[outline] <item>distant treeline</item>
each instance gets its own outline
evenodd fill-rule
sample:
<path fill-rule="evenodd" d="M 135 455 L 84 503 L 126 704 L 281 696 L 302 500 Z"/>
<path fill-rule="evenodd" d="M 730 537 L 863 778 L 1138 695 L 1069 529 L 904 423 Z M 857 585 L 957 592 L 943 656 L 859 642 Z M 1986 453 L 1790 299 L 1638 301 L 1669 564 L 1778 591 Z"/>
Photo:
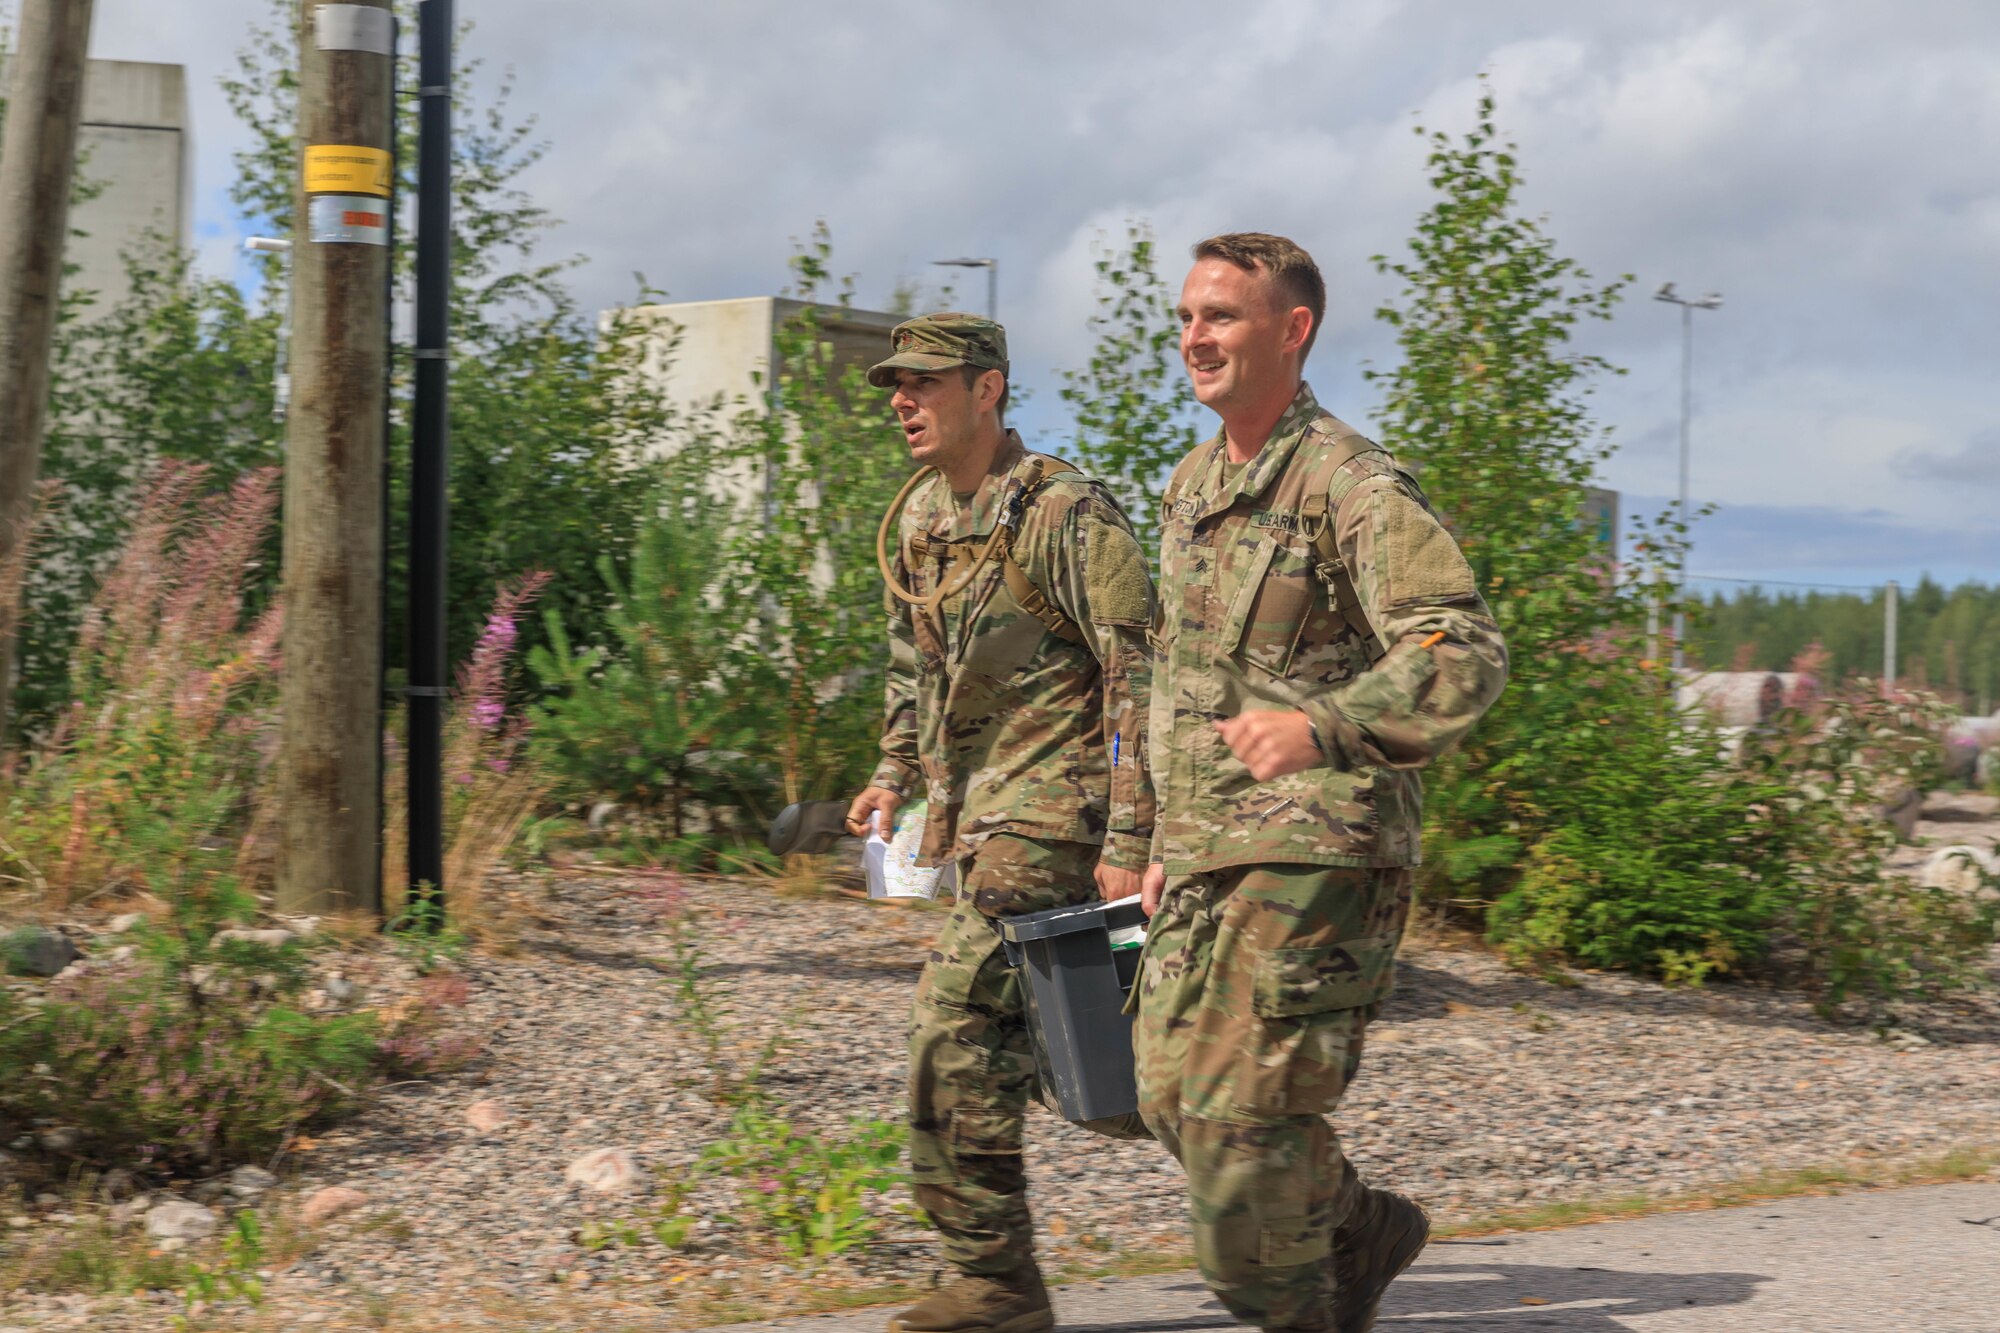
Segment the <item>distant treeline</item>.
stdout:
<path fill-rule="evenodd" d="M 1884 593 L 1879 590 L 1869 594 L 1751 589 L 1712 596 L 1690 638 L 1690 657 L 1711 669 L 1785 669 L 1815 642 L 1827 654 L 1819 673 L 1836 680 L 1856 675 L 1879 676 L 1883 665 Z M 2000 699 L 2000 588 L 1972 582 L 1948 591 L 1927 577 L 1914 587 L 1901 589 L 1898 611 L 1898 676 L 1909 683 L 1937 690 L 1974 712 L 1989 713 Z"/>

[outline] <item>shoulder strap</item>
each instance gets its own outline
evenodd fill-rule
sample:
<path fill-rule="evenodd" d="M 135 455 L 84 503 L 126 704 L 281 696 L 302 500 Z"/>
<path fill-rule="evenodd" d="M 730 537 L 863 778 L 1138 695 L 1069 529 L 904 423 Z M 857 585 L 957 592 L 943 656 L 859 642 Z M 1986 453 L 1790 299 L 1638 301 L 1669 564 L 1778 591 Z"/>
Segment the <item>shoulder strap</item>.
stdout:
<path fill-rule="evenodd" d="M 1003 561 L 1003 572 L 1010 595 L 1025 610 L 1042 622 L 1049 632 L 1069 643 L 1081 646 L 1086 642 L 1081 628 L 1069 617 L 1032 581 L 1013 555 L 1012 542 L 1026 506 L 1053 476 L 1081 471 L 1073 465 L 1056 457 L 1037 455 L 1034 460 L 1034 468 L 1023 482 L 1018 495 L 1011 500 L 1013 522 L 1008 521 L 1009 514 L 1004 510 L 1000 521 L 1006 532 L 1000 551 Z"/>
<path fill-rule="evenodd" d="M 1011 548 L 1028 506 L 1051 478 L 1080 471 L 1074 465 L 1053 456 L 1035 455 L 1025 475 L 1010 483 L 990 537 L 951 541 L 919 534 L 905 539 L 909 553 L 918 560 L 940 559 L 953 572 L 939 583 L 939 591 L 963 589 L 988 559 L 999 558 L 1008 591 L 1015 601 L 1060 639 L 1079 645 L 1086 643 L 1082 630 L 1031 580 L 1014 556 Z"/>
<path fill-rule="evenodd" d="M 1345 470 L 1347 465 L 1368 452 L 1386 453 L 1379 445 L 1356 432 L 1329 428 L 1315 431 L 1327 444 L 1312 462 L 1300 508 L 1301 533 L 1308 537 L 1315 555 L 1314 574 L 1328 590 L 1336 612 L 1366 644 L 1372 664 L 1387 652 L 1368 617 L 1350 571 L 1340 554 L 1333 519 L 1337 507 L 1336 488 L 1342 498 L 1360 481 Z"/>

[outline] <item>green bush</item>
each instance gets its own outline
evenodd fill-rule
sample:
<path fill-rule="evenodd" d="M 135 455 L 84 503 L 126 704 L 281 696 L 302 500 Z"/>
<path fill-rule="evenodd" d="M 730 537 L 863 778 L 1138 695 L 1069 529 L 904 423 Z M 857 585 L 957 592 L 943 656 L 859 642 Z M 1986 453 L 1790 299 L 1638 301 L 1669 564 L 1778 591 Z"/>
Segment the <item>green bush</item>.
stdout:
<path fill-rule="evenodd" d="M 1562 955 L 1598 967 L 1629 968 L 1692 983 L 1764 952 L 1789 849 L 1759 832 L 1759 808 L 1782 797 L 1783 785 L 1758 774 L 1731 769 L 1718 760 L 1722 740 L 1704 719 L 1679 717 L 1663 692 L 1629 688 L 1617 704 L 1600 695 L 1597 715 L 1583 714 L 1580 725 L 1551 734 L 1515 768 L 1575 776 L 1521 794 L 1509 803 L 1547 831 L 1526 851 L 1514 882 L 1494 903 L 1487 917 L 1488 933 L 1517 959 L 1547 962 Z"/>
<path fill-rule="evenodd" d="M 1739 765 L 1722 761 L 1722 737 L 1703 715 L 1682 716 L 1662 700 L 1633 699 L 1633 711 L 1549 740 L 1546 762 L 1560 771 L 1592 774 L 1589 780 L 1548 790 L 1536 815 L 1552 829 L 1529 849 L 1518 877 L 1486 915 L 1489 935 L 1515 960 L 1543 966 L 1565 958 L 1694 984 L 1722 972 L 1763 975 L 1806 987 L 1828 1008 L 1856 999 L 1877 1013 L 1898 1000 L 1981 984 L 2000 909 L 1994 891 L 1966 895 L 1927 887 L 1886 870 L 1897 840 L 1880 807 L 1895 793 L 1926 782 L 1943 711 L 1928 698 L 1882 700 L 1867 692 L 1828 699 L 1811 713 L 1790 710 L 1744 741 Z"/>
<path fill-rule="evenodd" d="M 383 1077 L 421 1077 L 457 1067 L 479 1050 L 478 1036 L 454 1020 L 470 991 L 463 977 L 445 973 L 424 978 L 415 992 L 378 1011 L 323 1013 L 307 1007 L 309 942 L 295 939 L 281 946 L 215 936 L 247 902 L 214 882 L 202 894 L 182 894 L 166 928 L 142 927 L 131 934 L 138 951 L 123 960 L 95 962 L 55 980 L 38 996 L 0 989 L 0 1121 L 56 1123 L 81 1131 L 83 1156 L 152 1170 L 207 1174 L 237 1163 L 267 1160 L 294 1131 L 332 1122 L 358 1110 L 371 1087 Z"/>
<path fill-rule="evenodd" d="M 825 1136 L 801 1132 L 788 1121 L 754 1106 L 736 1112 L 729 1136 L 702 1151 L 703 1170 L 728 1176 L 735 1182 L 739 1213 L 728 1219 L 774 1241 L 782 1251 L 796 1259 L 819 1260 L 860 1249 L 877 1236 L 882 1219 L 868 1207 L 871 1197 L 896 1189 L 908 1180 L 900 1165 L 907 1134 L 902 1124 L 877 1120 L 854 1120 L 843 1134 Z"/>
<path fill-rule="evenodd" d="M 598 569 L 610 597 L 606 615 L 610 644 L 576 649 L 557 611 L 545 613 L 547 646 L 532 649 L 528 664 L 548 696 L 533 715 L 533 754 L 559 780 L 558 794 L 572 800 L 610 799 L 659 828 L 649 843 L 672 860 L 710 860 L 731 841 L 695 824 L 739 807 L 769 807 L 777 783 L 766 737 L 771 681 L 747 682 L 731 640 L 743 614 L 723 586 L 724 567 L 716 557 L 724 530 L 721 506 L 692 484 L 667 489 L 639 530 L 628 583 L 608 558 Z"/>
<path fill-rule="evenodd" d="M 38 1006 L 0 997 L 0 1067 L 11 1072 L 0 1092 L 0 1116 L 21 1121 L 44 1119 L 82 1130 L 90 1155 L 153 1169 L 210 1172 L 231 1163 L 269 1159 L 292 1131 L 328 1121 L 354 1109 L 367 1084 L 378 1044 L 373 1015 L 312 1015 L 295 1006 L 300 984 L 282 951 L 234 942 L 223 960 L 199 973 L 151 959 L 99 966 L 56 982 Z"/>

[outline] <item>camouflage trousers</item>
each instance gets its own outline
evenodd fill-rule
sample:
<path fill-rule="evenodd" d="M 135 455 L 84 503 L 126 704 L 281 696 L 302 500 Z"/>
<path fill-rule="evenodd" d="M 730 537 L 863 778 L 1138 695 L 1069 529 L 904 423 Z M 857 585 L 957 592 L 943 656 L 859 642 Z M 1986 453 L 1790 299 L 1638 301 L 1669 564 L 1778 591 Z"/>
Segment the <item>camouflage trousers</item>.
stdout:
<path fill-rule="evenodd" d="M 958 898 L 919 981 L 910 1037 L 909 1108 L 913 1194 L 940 1234 L 944 1257 L 963 1274 L 995 1276 L 1016 1272 L 1033 1264 L 1033 1237 L 1022 1158 L 1023 1123 L 1028 1100 L 1042 1096 L 1027 1023 L 1022 980 L 1007 964 L 996 916 L 1033 912 L 1089 901 L 1097 894 L 1092 877 L 1101 850 L 1096 846 L 1002 834 L 981 843 L 975 856 L 961 861 Z M 1111 1137 L 1147 1137 L 1139 1117 L 1128 1115 L 1083 1126 Z"/>
<path fill-rule="evenodd" d="M 1217 1297 L 1238 1318 L 1268 1329 L 1327 1329 L 1333 1295 L 1332 1257 L 1363 1188 L 1323 1113 L 1333 1110 L 1359 1068 L 1365 1030 L 1393 983 L 1394 955 L 1408 916 L 1412 878 L 1409 870 L 1264 864 L 1169 878 L 1160 908 L 1150 924 L 1137 989 L 1135 1042 L 1141 1110 L 1147 1124 L 1187 1170 L 1194 1249 L 1203 1277 Z"/>

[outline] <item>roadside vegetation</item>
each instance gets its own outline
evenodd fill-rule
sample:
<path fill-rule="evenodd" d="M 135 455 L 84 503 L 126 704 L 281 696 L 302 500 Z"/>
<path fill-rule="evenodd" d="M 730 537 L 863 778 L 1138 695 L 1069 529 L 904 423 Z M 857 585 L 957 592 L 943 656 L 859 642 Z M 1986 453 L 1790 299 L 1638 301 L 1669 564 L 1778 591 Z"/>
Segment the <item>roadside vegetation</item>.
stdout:
<path fill-rule="evenodd" d="M 503 95 L 467 117 L 456 206 L 462 247 L 454 309 L 452 656 L 462 664 L 447 720 L 450 903 L 444 921 L 392 904 L 409 933 L 383 944 L 376 922 L 286 922 L 269 914 L 279 624 L 271 359 L 280 315 L 271 281 L 253 298 L 160 252 L 132 256 L 133 295 L 100 321 L 64 323 L 45 493 L 29 562 L 0 574 L 28 588 L 20 714 L 0 762 L 0 908 L 11 979 L 0 979 L 0 1142 L 24 1142 L 45 1182 L 87 1169 L 193 1179 L 278 1160 L 299 1135 L 359 1110 L 378 1084 L 448 1071 L 478 1057 L 458 950 L 508 947 L 534 909 L 500 881 L 509 862 L 589 854 L 640 866 L 776 874 L 759 834 L 784 802 L 850 793 L 873 763 L 883 652 L 874 529 L 903 472 L 876 398 L 836 362 L 817 313 L 855 300 L 821 228 L 792 255 L 792 294 L 814 305 L 779 333 L 778 365 L 749 401 L 680 410 L 641 366 L 672 354 L 672 330 L 633 317 L 591 318 L 535 246 L 553 222 L 516 184 L 543 151 Z M 1396 364 L 1374 372 L 1383 433 L 1457 529 L 1511 645 L 1512 684 L 1470 743 L 1429 773 L 1423 902 L 1532 969 L 1619 968 L 1682 984 L 1751 977 L 1807 987 L 1826 1007 L 1880 1018 L 1901 1001 L 1985 983 L 2000 896 L 1925 887 L 1884 870 L 1896 842 L 1881 807 L 1932 782 L 1944 707 L 1928 692 L 1831 677 L 1812 703 L 1739 737 L 1680 707 L 1650 619 L 1667 623 L 1691 535 L 1666 517 L 1644 524 L 1637 560 L 1618 560 L 1583 520 L 1583 492 L 1612 447 L 1587 410 L 1591 383 L 1617 370 L 1586 349 L 1624 290 L 1581 271 L 1518 203 L 1522 169 L 1485 92 L 1471 133 L 1428 136 L 1433 199 L 1403 254 L 1378 260 L 1400 289 L 1379 313 L 1399 342 Z M 898 1175 L 899 1130 L 879 1120 L 808 1133 L 755 1075 L 726 1074 L 719 1059 L 710 1095 L 733 1123 L 647 1213 L 592 1223 L 587 1246 L 690 1245 L 692 1209 L 721 1210 L 753 1244 L 807 1266 L 877 1240 Z M 1146 528 L 1163 471 L 1195 440 L 1176 366 L 1168 263 L 1140 223 L 1100 254 L 1094 355 L 1063 380 L 1079 461 L 1105 474 Z M 236 198 L 273 230 L 287 227 L 293 168 L 288 6 L 276 6 L 225 91 L 252 137 Z M 241 1209 L 226 1236 L 159 1269 L 85 1245 L 42 1278 L 94 1289 L 186 1285 L 190 1304 L 247 1300 L 271 1231 Z M 719 1043 L 724 1027 L 692 927 L 674 926 L 675 1005 L 692 1032 Z M 340 998 L 339 959 L 399 949 L 407 984 L 363 1003 Z M 392 565 L 388 626 L 398 660 L 403 571 Z M 390 811 L 401 775 L 394 723 L 384 741 Z M 384 882 L 399 880 L 402 831 L 391 819 Z M 408 455 L 399 413 L 393 475 Z"/>

